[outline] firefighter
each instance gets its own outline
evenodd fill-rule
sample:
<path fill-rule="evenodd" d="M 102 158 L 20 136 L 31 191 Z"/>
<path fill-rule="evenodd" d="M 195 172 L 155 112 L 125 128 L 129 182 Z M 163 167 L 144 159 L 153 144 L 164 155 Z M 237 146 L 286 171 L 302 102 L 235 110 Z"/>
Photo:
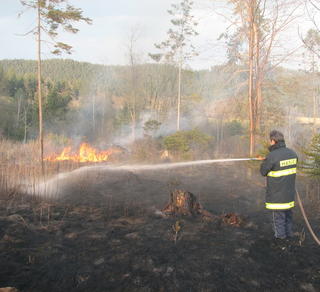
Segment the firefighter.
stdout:
<path fill-rule="evenodd" d="M 295 205 L 295 189 L 296 169 L 298 158 L 296 153 L 292 150 L 286 147 L 284 136 L 281 132 L 274 130 L 270 132 L 270 145 L 269 149 L 270 153 L 265 158 L 259 158 L 263 161 L 260 167 L 261 174 L 267 178 L 266 199 L 266 203 L 265 201 L 266 208 L 272 212 L 272 221 L 275 238 L 281 241 L 284 239 L 293 237 L 292 224 L 292 210 Z"/>

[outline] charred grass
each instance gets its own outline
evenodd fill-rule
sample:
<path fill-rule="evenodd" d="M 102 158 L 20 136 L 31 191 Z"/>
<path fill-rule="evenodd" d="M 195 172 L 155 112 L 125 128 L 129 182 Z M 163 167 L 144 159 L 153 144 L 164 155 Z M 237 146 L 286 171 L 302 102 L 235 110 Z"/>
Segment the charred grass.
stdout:
<path fill-rule="evenodd" d="M 26 292 L 37 291 L 320 291 L 320 272 L 318 262 L 320 251 L 308 235 L 299 241 L 304 225 L 297 209 L 295 214 L 297 237 L 294 241 L 280 246 L 273 243 L 269 214 L 263 210 L 264 191 L 261 187 L 263 180 L 244 165 L 235 167 L 231 164 L 224 166 L 189 167 L 182 170 L 137 172 L 114 172 L 110 171 L 89 176 L 78 184 L 72 184 L 65 192 L 65 197 L 57 201 L 26 195 L 6 184 L 0 197 L 0 287 L 12 286 Z M 214 220 L 204 220 L 200 217 L 161 217 L 156 211 L 164 207 L 169 198 L 169 191 L 173 188 L 183 188 L 197 195 L 204 207 L 216 216 Z M 233 226 L 225 223 L 220 216 L 227 213 L 235 213 L 243 219 L 241 226 Z M 317 216 L 312 210 L 311 221 L 316 224 Z M 174 227 L 178 223 L 181 228 L 177 231 Z"/>

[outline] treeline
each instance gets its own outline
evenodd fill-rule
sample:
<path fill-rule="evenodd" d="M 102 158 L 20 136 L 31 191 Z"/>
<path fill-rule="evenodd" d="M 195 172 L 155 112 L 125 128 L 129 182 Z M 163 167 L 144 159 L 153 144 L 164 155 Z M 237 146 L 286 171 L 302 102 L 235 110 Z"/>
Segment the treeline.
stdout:
<path fill-rule="evenodd" d="M 79 62 L 69 59 L 50 59 L 43 61 L 42 66 L 42 72 L 43 78 L 48 79 L 55 81 L 82 82 L 95 75 L 97 71 L 103 70 L 104 65 L 93 64 L 85 62 Z M 23 76 L 29 74 L 35 76 L 37 73 L 37 65 L 36 61 L 32 60 L 23 60 L 19 59 L 13 60 L 9 60 L 5 59 L 0 61 L 0 65 L 4 71 L 9 74 L 14 74 L 18 76 Z"/>
<path fill-rule="evenodd" d="M 86 136 L 92 139 L 102 136 L 114 136 L 128 132 L 133 136 L 137 134 L 146 120 L 156 120 L 163 123 L 169 120 L 174 111 L 176 101 L 177 79 L 176 68 L 170 65 L 158 64 L 140 64 L 132 66 L 104 66 L 70 60 L 55 59 L 43 61 L 44 104 L 46 128 L 56 133 L 69 135 Z M 3 117 L 1 124 L 2 135 L 15 139 L 33 139 L 36 135 L 37 122 L 36 81 L 36 62 L 28 60 L 0 60 L 1 80 L 0 94 L 2 98 L 2 103 L 10 104 L 10 118 Z M 203 71 L 199 72 L 184 70 L 183 75 L 184 80 L 183 95 L 185 100 L 183 110 L 186 119 L 191 119 L 196 105 L 200 105 L 203 100 L 211 100 L 221 98 L 215 91 L 216 80 L 222 76 L 216 72 Z M 15 115 L 18 120 L 26 116 L 24 123 L 11 121 Z M 66 122 L 64 126 L 60 126 L 62 121 Z M 13 126 L 18 123 L 19 127 Z"/>
<path fill-rule="evenodd" d="M 28 139 L 32 139 L 36 137 L 38 122 L 38 105 L 35 97 L 37 89 L 37 82 L 34 74 L 31 73 L 17 74 L 12 70 L 6 71 L 0 67 L 0 100 L 1 106 L 0 129 L 1 136 L 16 140 L 22 140 L 26 142 Z M 65 81 L 53 81 L 49 80 L 43 80 L 43 84 L 45 93 L 44 106 L 44 110 L 46 117 L 46 124 L 48 128 L 53 124 L 66 120 L 66 115 L 69 110 L 69 105 L 70 101 L 77 99 L 79 95 L 79 90 Z"/>
<path fill-rule="evenodd" d="M 130 66 L 105 66 L 70 60 L 52 59 L 43 62 L 44 119 L 46 132 L 75 138 L 109 142 L 120 136 L 119 142 L 129 139 L 134 140 L 145 134 L 145 123 L 155 120 L 159 125 L 154 135 L 167 135 L 175 132 L 175 116 L 177 89 L 177 68 L 167 64 L 137 64 Z M 221 149 L 227 149 L 223 144 L 231 137 L 237 135 L 247 136 L 248 132 L 247 101 L 246 88 L 239 85 L 247 79 L 247 72 L 238 66 L 228 64 L 201 71 L 183 70 L 182 103 L 182 118 L 181 129 L 186 130 L 196 128 L 215 138 Z M 38 128 L 36 93 L 36 62 L 28 60 L 1 60 L 0 65 L 0 97 L 1 107 L 0 128 L 2 137 L 24 141 L 37 138 L 37 126 Z M 297 130 L 294 117 L 299 116 L 312 116 L 312 91 L 310 85 L 308 72 L 300 72 L 278 68 L 267 78 L 264 88 L 264 105 L 262 113 L 261 131 L 262 135 L 273 127 L 284 127 L 293 134 Z"/>

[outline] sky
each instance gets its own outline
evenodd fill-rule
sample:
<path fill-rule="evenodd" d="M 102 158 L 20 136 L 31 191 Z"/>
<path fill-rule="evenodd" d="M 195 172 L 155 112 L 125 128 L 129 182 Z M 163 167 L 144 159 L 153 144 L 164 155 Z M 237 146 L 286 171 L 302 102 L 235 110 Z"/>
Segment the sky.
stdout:
<path fill-rule="evenodd" d="M 94 24 L 88 25 L 83 23 L 74 25 L 81 30 L 75 35 L 61 32 L 58 39 L 69 44 L 74 47 L 72 55 L 62 55 L 62 57 L 83 61 L 102 64 L 123 65 L 128 63 L 127 46 L 132 31 L 138 32 L 138 38 L 136 44 L 136 50 L 143 62 L 151 62 L 148 53 L 157 53 L 154 44 L 166 40 L 166 34 L 170 26 L 170 16 L 167 11 L 175 0 L 70 0 L 71 4 L 83 10 L 83 15 L 92 19 Z M 0 59 L 36 59 L 36 45 L 33 35 L 22 36 L 34 27 L 36 16 L 33 10 L 26 11 L 18 18 L 18 14 L 23 10 L 19 0 L 0 0 L 1 7 L 0 12 Z M 225 59 L 225 49 L 223 41 L 217 41 L 220 34 L 224 32 L 230 24 L 226 19 L 213 10 L 213 0 L 195 0 L 193 12 L 199 23 L 196 29 L 200 34 L 193 40 L 199 54 L 188 65 L 195 69 L 208 69 L 212 66 L 223 63 Z M 44 44 L 42 57 L 46 59 L 56 57 L 49 53 L 53 49 L 48 44 Z"/>
<path fill-rule="evenodd" d="M 58 39 L 66 42 L 74 47 L 72 55 L 62 56 L 67 58 L 101 64 L 128 64 L 127 49 L 128 41 L 132 31 L 138 31 L 138 39 L 136 43 L 136 49 L 143 61 L 150 62 L 149 53 L 157 53 L 154 44 L 165 40 L 167 31 L 170 27 L 170 16 L 167 12 L 174 0 L 119 0 L 115 1 L 107 0 L 71 0 L 72 5 L 83 9 L 83 15 L 93 20 L 93 25 L 79 24 L 74 25 L 81 30 L 76 34 L 61 33 Z M 19 0 L 0 0 L 1 5 L 0 16 L 0 59 L 35 59 L 36 53 L 36 47 L 33 35 L 22 36 L 33 28 L 36 18 L 35 12 L 30 10 L 18 17 L 19 13 L 23 10 Z M 189 65 L 194 68 L 208 68 L 212 65 L 221 62 L 225 55 L 224 50 L 219 44 L 212 45 L 228 25 L 226 21 L 211 10 L 209 0 L 197 0 L 194 6 L 194 12 L 199 23 L 197 29 L 199 36 L 193 41 L 199 52 L 199 56 L 193 59 Z M 52 58 L 50 47 L 44 43 L 43 52 L 43 59 Z"/>

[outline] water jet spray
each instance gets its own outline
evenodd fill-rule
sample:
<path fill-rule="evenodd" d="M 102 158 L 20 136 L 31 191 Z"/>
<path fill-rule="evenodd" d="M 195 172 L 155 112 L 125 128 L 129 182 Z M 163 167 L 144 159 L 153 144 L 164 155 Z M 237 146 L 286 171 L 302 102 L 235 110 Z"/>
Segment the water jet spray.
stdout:
<path fill-rule="evenodd" d="M 165 163 L 149 165 L 134 165 L 112 166 L 104 166 L 104 168 L 130 170 L 144 170 L 161 169 L 165 169 L 182 167 L 208 164 L 217 163 L 233 162 L 248 161 L 256 161 L 261 160 L 258 158 L 228 158 L 224 159 L 201 160 L 183 162 L 171 163 Z"/>
<path fill-rule="evenodd" d="M 260 160 L 257 158 L 228 158 L 224 159 L 200 160 L 183 162 L 171 163 L 149 164 L 141 165 L 138 164 L 134 165 L 109 165 L 103 164 L 88 166 L 81 167 L 73 171 L 64 173 L 60 173 L 54 177 L 47 180 L 40 181 L 35 185 L 29 185 L 27 184 L 25 189 L 28 194 L 35 195 L 39 195 L 45 197 L 58 197 L 66 182 L 68 183 L 69 179 L 75 176 L 82 175 L 83 173 L 86 177 L 88 172 L 96 170 L 99 171 L 109 170 L 112 171 L 127 171 L 132 172 L 136 171 L 157 170 L 164 170 L 182 167 L 195 166 L 216 163 L 241 162 L 241 161 Z"/>

